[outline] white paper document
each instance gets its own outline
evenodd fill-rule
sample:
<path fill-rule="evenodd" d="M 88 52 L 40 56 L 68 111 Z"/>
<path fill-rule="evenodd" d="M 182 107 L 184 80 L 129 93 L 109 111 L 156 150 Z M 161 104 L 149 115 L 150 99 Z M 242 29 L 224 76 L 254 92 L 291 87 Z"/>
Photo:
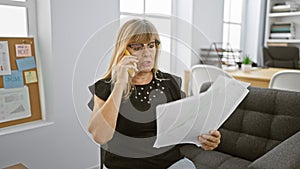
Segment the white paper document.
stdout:
<path fill-rule="evenodd" d="M 0 123 L 8 121 L 20 119 L 28 117 L 32 116 L 31 115 L 30 101 L 28 88 L 29 87 L 25 86 L 21 88 L 1 89 L 0 90 Z"/>
<path fill-rule="evenodd" d="M 11 74 L 11 70 L 10 61 L 8 45 L 8 41 L 0 41 L 0 75 L 7 75 Z"/>
<path fill-rule="evenodd" d="M 189 97 L 176 101 L 156 106 L 157 126 L 157 137 L 154 146 L 158 148 L 161 147 L 183 143 L 192 143 L 201 146 L 197 138 L 201 134 L 207 134 L 211 130 L 215 130 L 219 128 L 233 112 L 249 92 L 250 91 L 246 88 L 251 84 L 242 82 L 222 76 L 219 76 L 207 91 L 196 96 Z"/>

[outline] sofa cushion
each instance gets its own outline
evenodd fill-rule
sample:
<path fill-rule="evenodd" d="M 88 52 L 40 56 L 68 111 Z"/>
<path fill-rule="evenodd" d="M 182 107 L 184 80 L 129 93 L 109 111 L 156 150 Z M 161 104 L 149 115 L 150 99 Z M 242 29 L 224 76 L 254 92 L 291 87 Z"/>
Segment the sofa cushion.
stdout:
<path fill-rule="evenodd" d="M 249 87 L 250 92 L 234 112 L 221 127 L 220 131 L 222 135 L 221 139 L 221 143 L 217 149 L 217 150 L 228 154 L 246 159 L 250 161 L 253 161 L 261 156 L 286 139 L 300 130 L 300 92 L 296 92 L 282 91 L 274 89 L 266 89 L 251 87 Z"/>
<path fill-rule="evenodd" d="M 245 169 L 251 162 L 246 160 L 234 157 L 230 155 L 226 154 L 216 151 L 206 151 L 193 145 L 185 145 L 181 147 L 181 152 L 194 163 L 197 169 Z"/>

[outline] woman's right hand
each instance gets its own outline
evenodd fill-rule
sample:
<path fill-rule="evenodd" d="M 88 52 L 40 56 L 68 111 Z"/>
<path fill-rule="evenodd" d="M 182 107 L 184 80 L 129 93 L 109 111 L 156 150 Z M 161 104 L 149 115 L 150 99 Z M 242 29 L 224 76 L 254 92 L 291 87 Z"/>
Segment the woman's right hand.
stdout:
<path fill-rule="evenodd" d="M 112 72 L 112 76 L 116 79 L 116 83 L 121 84 L 124 88 L 125 89 L 129 80 L 130 75 L 129 77 L 128 69 L 132 69 L 136 71 L 136 72 L 138 71 L 137 67 L 136 67 L 131 63 L 137 63 L 138 61 L 136 57 L 134 56 L 124 56 L 119 62 L 113 69 Z"/>

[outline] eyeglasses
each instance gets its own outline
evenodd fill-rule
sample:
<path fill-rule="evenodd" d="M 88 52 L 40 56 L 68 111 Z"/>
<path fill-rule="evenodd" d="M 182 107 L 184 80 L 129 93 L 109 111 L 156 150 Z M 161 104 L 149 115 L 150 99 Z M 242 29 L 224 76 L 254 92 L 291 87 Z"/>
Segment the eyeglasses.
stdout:
<path fill-rule="evenodd" d="M 160 43 L 160 41 L 156 40 L 153 42 L 151 42 L 147 44 L 139 43 L 133 43 L 128 45 L 128 47 L 129 47 L 135 51 L 141 51 L 143 50 L 145 45 L 147 45 L 147 48 L 151 49 L 157 47 Z"/>

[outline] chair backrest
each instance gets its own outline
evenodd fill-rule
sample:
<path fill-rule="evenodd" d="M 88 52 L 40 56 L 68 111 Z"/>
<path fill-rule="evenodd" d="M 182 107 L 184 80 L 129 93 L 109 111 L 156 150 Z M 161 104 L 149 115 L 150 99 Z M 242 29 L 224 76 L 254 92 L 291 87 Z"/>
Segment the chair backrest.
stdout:
<path fill-rule="evenodd" d="M 299 49 L 296 47 L 291 46 L 287 47 L 273 47 L 263 48 L 263 55 L 264 65 L 269 67 L 273 67 L 292 68 L 298 68 L 299 53 Z"/>
<path fill-rule="evenodd" d="M 191 81 L 190 86 L 191 84 L 191 94 L 194 95 L 195 95 L 199 94 L 201 87 L 204 83 L 210 82 L 211 83 L 220 75 L 227 76 L 225 77 L 233 78 L 233 77 L 218 67 L 210 65 L 194 65 L 191 69 Z"/>
<path fill-rule="evenodd" d="M 270 83 L 269 88 L 282 89 L 282 90 L 299 91 L 300 93 L 300 71 L 296 70 L 284 70 L 279 72 L 278 72 L 274 74 L 271 78 L 271 79 Z"/>

